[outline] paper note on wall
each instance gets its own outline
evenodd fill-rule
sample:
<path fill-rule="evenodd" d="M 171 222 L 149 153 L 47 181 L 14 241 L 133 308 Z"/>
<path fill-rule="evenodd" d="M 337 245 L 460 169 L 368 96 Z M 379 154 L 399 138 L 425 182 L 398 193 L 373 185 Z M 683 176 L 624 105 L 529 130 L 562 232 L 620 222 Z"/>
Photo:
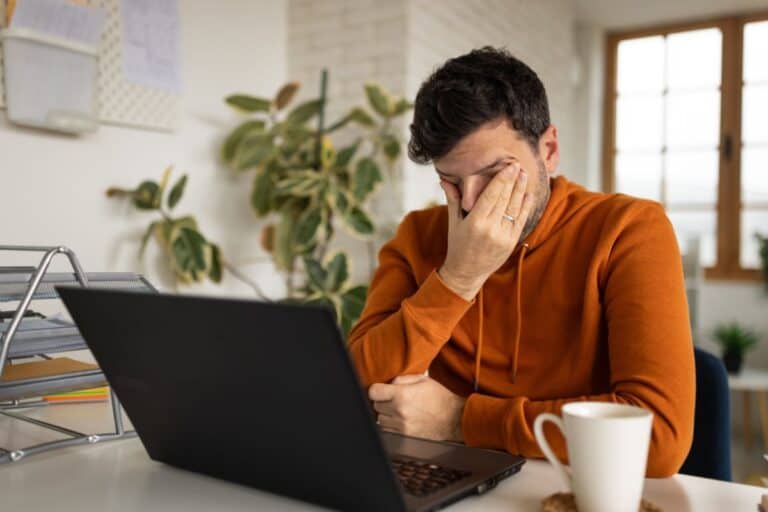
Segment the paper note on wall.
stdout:
<path fill-rule="evenodd" d="M 121 8 L 123 28 L 122 49 L 123 72 L 127 80 L 139 85 L 156 88 L 175 93 L 181 92 L 181 75 L 179 37 L 179 20 L 177 0 L 121 0 Z"/>
<path fill-rule="evenodd" d="M 18 0 L 10 23 L 11 27 L 29 29 L 41 33 L 79 42 L 92 46 L 98 46 L 100 41 L 106 18 L 105 10 L 79 5 L 68 0 Z"/>

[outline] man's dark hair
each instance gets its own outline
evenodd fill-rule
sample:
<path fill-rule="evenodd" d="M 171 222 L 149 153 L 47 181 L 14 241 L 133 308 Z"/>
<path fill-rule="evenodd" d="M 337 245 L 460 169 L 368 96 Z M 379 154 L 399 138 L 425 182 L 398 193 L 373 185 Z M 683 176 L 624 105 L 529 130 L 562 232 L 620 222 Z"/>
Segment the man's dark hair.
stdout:
<path fill-rule="evenodd" d="M 414 162 L 425 164 L 442 157 L 452 150 L 461 139 L 485 123 L 505 116 L 512 126 L 531 146 L 535 153 L 538 149 L 538 141 L 550 124 L 548 104 L 545 88 L 535 72 L 524 63 L 511 55 L 507 50 L 484 47 L 449 60 L 432 74 L 421 86 L 415 101 L 413 122 L 410 127 L 411 137 L 408 147 L 409 156 Z"/>

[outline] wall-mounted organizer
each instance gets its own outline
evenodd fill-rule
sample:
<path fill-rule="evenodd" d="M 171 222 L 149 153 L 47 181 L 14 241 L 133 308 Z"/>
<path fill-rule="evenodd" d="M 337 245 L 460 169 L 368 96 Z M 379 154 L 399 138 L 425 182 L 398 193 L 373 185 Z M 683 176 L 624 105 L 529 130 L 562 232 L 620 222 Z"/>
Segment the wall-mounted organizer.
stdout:
<path fill-rule="evenodd" d="M 115 393 L 110 391 L 111 405 L 114 427 L 114 432 L 86 434 L 36 419 L 15 411 L 48 404 L 39 397 L 51 394 L 87 389 L 105 385 L 106 379 L 98 366 L 60 355 L 88 349 L 75 324 L 59 318 L 47 318 L 29 309 L 33 300 L 58 299 L 55 285 L 68 285 L 118 289 L 155 293 L 155 288 L 140 275 L 129 273 L 84 273 L 73 251 L 63 247 L 0 246 L 0 252 L 42 253 L 43 257 L 36 267 L 0 267 L 0 303 L 19 303 L 10 315 L 0 316 L 0 415 L 26 422 L 66 435 L 64 439 L 21 448 L 8 449 L 0 447 L 0 464 L 14 462 L 37 453 L 80 444 L 90 444 L 133 436 L 136 432 L 124 430 L 121 407 Z M 72 273 L 48 272 L 50 265 L 57 255 L 65 255 L 73 269 Z"/>
<path fill-rule="evenodd" d="M 105 25 L 98 52 L 98 65 L 95 89 L 95 121 L 102 123 L 154 130 L 171 131 L 177 127 L 180 107 L 180 94 L 174 91 L 138 84 L 125 77 L 123 57 L 124 17 L 121 8 L 122 3 L 129 0 L 85 0 L 82 4 L 103 9 L 106 15 Z M 9 78 L 3 62 L 4 48 L 0 48 L 0 79 L 0 105 L 2 107 Z M 78 116 L 69 116 L 71 121 L 75 128 L 85 128 L 86 117 L 82 118 L 83 125 L 78 125 Z M 150 8 L 156 8 L 155 3 L 150 3 Z M 5 45 L 0 38 L 0 47 Z M 4 5 L 0 9 L 0 15 L 4 9 Z M 0 0 L 1 5 L 7 0 Z M 63 131 L 67 131 L 65 125 Z"/>
<path fill-rule="evenodd" d="M 24 125 L 51 129 L 68 133 L 80 133 L 93 132 L 98 128 L 96 87 L 98 66 L 98 47 L 79 44 L 30 30 L 9 28 L 3 31 L 5 82 L 8 118 L 13 122 Z"/>

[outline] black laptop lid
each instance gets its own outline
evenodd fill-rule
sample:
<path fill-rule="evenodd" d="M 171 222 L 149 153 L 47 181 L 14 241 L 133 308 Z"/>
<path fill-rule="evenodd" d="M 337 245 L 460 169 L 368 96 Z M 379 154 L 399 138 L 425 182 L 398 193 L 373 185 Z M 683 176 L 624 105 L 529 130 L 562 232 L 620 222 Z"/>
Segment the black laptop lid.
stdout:
<path fill-rule="evenodd" d="M 363 394 L 330 311 L 302 306 L 258 303 L 251 301 L 57 287 L 60 295 L 126 411 L 152 459 L 326 506 L 347 510 L 404 510 L 404 505 Z"/>

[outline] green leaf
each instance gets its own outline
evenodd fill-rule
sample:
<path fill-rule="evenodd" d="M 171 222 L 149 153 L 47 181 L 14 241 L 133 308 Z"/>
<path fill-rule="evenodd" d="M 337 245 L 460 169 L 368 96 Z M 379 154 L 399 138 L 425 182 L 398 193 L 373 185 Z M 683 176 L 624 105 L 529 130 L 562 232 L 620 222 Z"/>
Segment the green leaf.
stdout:
<path fill-rule="evenodd" d="M 333 236 L 334 232 L 333 224 L 332 219 L 332 214 L 328 212 L 325 216 L 324 226 L 325 234 L 325 241 L 330 241 Z"/>
<path fill-rule="evenodd" d="M 345 212 L 349 206 L 349 201 L 346 194 L 343 190 L 339 189 L 336 192 L 334 199 L 336 209 L 341 213 Z"/>
<path fill-rule="evenodd" d="M 251 205 L 257 216 L 262 217 L 269 213 L 271 206 L 271 201 L 274 188 L 270 170 L 266 168 L 258 171 L 253 182 L 253 187 L 251 195 Z"/>
<path fill-rule="evenodd" d="M 344 127 L 350 122 L 355 122 L 363 126 L 370 127 L 375 125 L 375 121 L 366 111 L 359 107 L 355 107 L 339 120 L 332 124 L 325 129 L 326 133 L 330 133 Z"/>
<path fill-rule="evenodd" d="M 206 270 L 205 251 L 206 241 L 199 232 L 188 227 L 180 227 L 178 235 L 173 241 L 171 247 L 176 263 L 177 268 L 184 273 L 191 273 L 195 278 L 197 272 Z"/>
<path fill-rule="evenodd" d="M 143 181 L 133 193 L 132 196 L 132 202 L 136 208 L 144 210 L 153 210 L 158 208 L 159 203 L 157 200 L 160 188 L 157 182 L 147 180 L 149 181 Z"/>
<path fill-rule="evenodd" d="M 335 292 L 341 288 L 348 278 L 348 267 L 346 254 L 342 253 L 337 253 L 330 262 L 327 267 L 327 275 L 324 284 L 324 290 L 331 292 Z"/>
<path fill-rule="evenodd" d="M 174 166 L 168 166 L 164 171 L 160 181 L 158 190 L 155 196 L 155 208 L 160 208 L 165 189 L 166 189 L 173 167 Z"/>
<path fill-rule="evenodd" d="M 343 214 L 343 218 L 346 224 L 357 234 L 365 236 L 371 235 L 374 231 L 374 227 L 372 222 L 366 213 L 360 207 L 353 207 Z"/>
<path fill-rule="evenodd" d="M 412 109 L 414 105 L 408 101 L 404 98 L 400 98 L 395 104 L 393 108 L 392 115 L 395 116 L 402 114 L 408 110 Z"/>
<path fill-rule="evenodd" d="M 275 194 L 301 197 L 309 197 L 315 195 L 322 187 L 326 181 L 324 175 L 313 170 L 291 171 L 288 176 L 278 181 L 275 185 Z"/>
<path fill-rule="evenodd" d="M 338 151 L 335 162 L 335 166 L 339 168 L 344 168 L 348 166 L 355 154 L 358 149 L 361 142 L 359 138 L 353 145 L 345 147 Z"/>
<path fill-rule="evenodd" d="M 368 127 L 374 126 L 375 122 L 373 118 L 363 109 L 358 106 L 351 111 L 349 115 L 349 119 L 361 125 Z"/>
<path fill-rule="evenodd" d="M 298 82 L 291 82 L 286 84 L 280 89 L 275 98 L 274 103 L 277 110 L 281 110 L 290 103 L 293 98 L 298 90 L 300 86 Z"/>
<path fill-rule="evenodd" d="M 184 216 L 176 219 L 172 221 L 172 224 L 175 229 L 179 229 L 183 227 L 186 227 L 194 230 L 198 230 L 197 222 L 194 217 L 190 216 Z"/>
<path fill-rule="evenodd" d="M 225 140 L 222 146 L 221 155 L 224 162 L 230 165 L 235 155 L 238 147 L 240 143 L 246 135 L 257 132 L 262 132 L 265 127 L 264 121 L 258 120 L 250 120 L 243 123 L 233 130 Z"/>
<path fill-rule="evenodd" d="M 374 189 L 377 183 L 382 182 L 382 176 L 378 166 L 373 159 L 366 157 L 358 161 L 353 179 L 353 197 L 359 202 L 364 201 Z"/>
<path fill-rule="evenodd" d="M 289 114 L 284 122 L 289 125 L 302 125 L 319 113 L 322 103 L 322 99 L 315 99 L 303 103 L 299 105 L 293 110 Z"/>
<path fill-rule="evenodd" d="M 306 247 L 315 237 L 318 228 L 322 219 L 321 210 L 318 208 L 309 208 L 302 213 L 297 220 L 296 227 L 294 234 L 294 240 L 296 245 L 300 247 Z"/>
<path fill-rule="evenodd" d="M 167 202 L 169 209 L 173 209 L 182 197 L 187 181 L 187 175 L 185 174 L 180 177 L 172 188 L 170 192 L 168 197 Z"/>
<path fill-rule="evenodd" d="M 386 134 L 382 136 L 381 141 L 383 152 L 390 162 L 394 162 L 399 157 L 400 151 L 400 142 L 394 135 L 390 134 Z"/>
<path fill-rule="evenodd" d="M 218 246 L 214 244 L 209 244 L 211 259 L 210 269 L 209 267 L 208 275 L 211 280 L 216 283 L 220 283 L 222 279 L 222 270 L 221 257 L 220 250 Z"/>
<path fill-rule="evenodd" d="M 272 253 L 276 265 L 280 270 L 289 271 L 292 269 L 295 253 L 293 245 L 293 233 L 295 229 L 296 219 L 296 214 L 290 207 L 286 206 L 281 212 L 280 218 L 276 225 L 274 239 L 274 249 Z"/>
<path fill-rule="evenodd" d="M 339 325 L 340 329 L 346 339 L 353 327 L 355 322 L 351 319 L 343 315 L 342 314 L 341 319 Z"/>
<path fill-rule="evenodd" d="M 235 154 L 235 157 L 232 163 L 232 167 L 237 170 L 249 170 L 260 165 L 270 157 L 274 149 L 274 137 L 270 134 L 259 134 L 250 135 L 244 138 L 239 145 Z"/>
<path fill-rule="evenodd" d="M 161 221 L 155 221 L 150 224 L 144 234 L 142 238 L 139 253 L 139 257 L 142 258 L 144 254 L 147 245 L 150 238 L 157 228 Z"/>
<path fill-rule="evenodd" d="M 225 98 L 226 103 L 234 107 L 239 110 L 247 112 L 267 112 L 270 110 L 272 102 L 267 99 L 241 94 L 234 94 L 236 95 L 231 95 Z"/>
<path fill-rule="evenodd" d="M 392 111 L 391 99 L 389 97 L 378 84 L 365 84 L 365 92 L 369 103 L 373 110 L 383 117 L 388 117 Z"/>
<path fill-rule="evenodd" d="M 342 316 L 348 318 L 354 322 L 359 318 L 364 308 L 368 289 L 368 287 L 364 285 L 360 285 L 344 292 L 341 297 L 342 309 Z"/>
<path fill-rule="evenodd" d="M 305 301 L 304 304 L 307 305 L 325 308 L 335 312 L 335 305 L 331 299 L 325 296 L 318 296 L 320 297 L 311 298 Z"/>
<path fill-rule="evenodd" d="M 322 291 L 326 280 L 326 271 L 318 261 L 309 256 L 305 256 L 303 261 L 306 270 L 310 285 L 315 289 Z"/>
<path fill-rule="evenodd" d="M 323 136 L 321 144 L 321 165 L 322 169 L 328 169 L 335 163 L 336 159 L 336 152 L 329 136 Z"/>

